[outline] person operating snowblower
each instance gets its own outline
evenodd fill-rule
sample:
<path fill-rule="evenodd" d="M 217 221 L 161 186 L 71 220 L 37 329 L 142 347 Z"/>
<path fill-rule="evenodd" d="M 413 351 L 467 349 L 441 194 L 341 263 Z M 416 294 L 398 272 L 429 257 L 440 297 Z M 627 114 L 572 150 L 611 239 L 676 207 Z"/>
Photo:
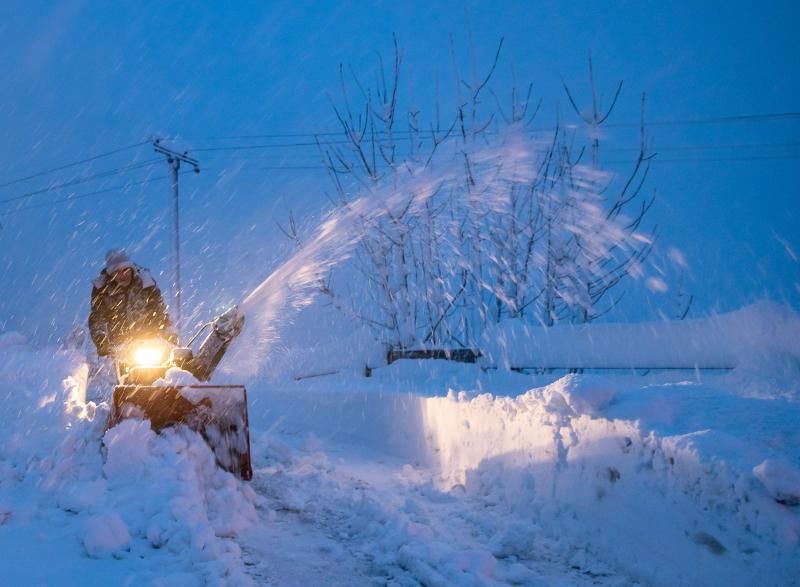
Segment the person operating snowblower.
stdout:
<path fill-rule="evenodd" d="M 105 266 L 93 283 L 89 328 L 98 355 L 112 357 L 115 366 L 117 383 L 114 388 L 107 429 L 128 418 L 147 419 L 156 432 L 175 425 L 185 425 L 201 434 L 211 448 L 220 466 L 245 480 L 252 478 L 246 391 L 243 385 L 212 385 L 199 382 L 208 382 L 227 349 L 243 328 L 244 317 L 235 305 L 203 326 L 186 346 L 180 346 L 161 293 L 149 271 L 133 263 L 123 249 L 113 249 L 107 252 Z M 205 330 L 209 331 L 195 354 L 191 345 Z M 190 373 L 198 382 L 187 382 L 180 370 Z"/>
<path fill-rule="evenodd" d="M 144 336 L 155 336 L 177 345 L 177 336 L 171 328 L 172 325 L 161 292 L 149 271 L 133 263 L 123 249 L 111 249 L 106 254 L 106 264 L 100 274 L 93 282 L 91 298 L 91 308 L 88 321 L 91 337 L 96 347 L 98 356 L 108 356 L 113 354 L 114 349 Z"/>

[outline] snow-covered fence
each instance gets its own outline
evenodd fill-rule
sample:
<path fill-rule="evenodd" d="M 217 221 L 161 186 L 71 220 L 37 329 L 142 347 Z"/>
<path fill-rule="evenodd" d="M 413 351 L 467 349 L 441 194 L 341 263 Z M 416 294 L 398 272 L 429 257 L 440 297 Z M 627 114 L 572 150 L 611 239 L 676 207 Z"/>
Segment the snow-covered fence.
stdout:
<path fill-rule="evenodd" d="M 485 333 L 481 346 L 487 365 L 518 369 L 731 369 L 769 362 L 800 362 L 800 318 L 789 309 L 765 301 L 734 312 L 696 320 L 648 322 L 635 324 L 599 324 L 563 325 L 547 328 L 535 327 L 517 322 L 505 322 Z"/>
<path fill-rule="evenodd" d="M 482 355 L 479 349 L 463 348 L 437 348 L 433 349 L 392 349 L 387 352 L 387 364 L 391 364 L 397 360 L 406 359 L 418 360 L 421 359 L 443 359 L 466 363 L 476 363 Z"/>
<path fill-rule="evenodd" d="M 636 370 L 728 370 L 753 367 L 767 363 L 776 368 L 791 366 L 800 367 L 800 319 L 791 309 L 766 302 L 762 302 L 734 312 L 699 319 L 680 321 L 659 321 L 630 324 L 622 323 L 562 325 L 547 328 L 531 326 L 520 321 L 507 321 L 486 331 L 478 349 L 462 348 L 425 348 L 390 350 L 387 356 L 387 365 L 399 360 L 441 359 L 480 364 L 484 369 L 501 367 L 518 371 Z"/>
<path fill-rule="evenodd" d="M 305 378 L 347 372 L 366 374 L 399 361 L 437 359 L 475 363 L 484 369 L 529 370 L 597 370 L 614 369 L 632 371 L 671 369 L 752 371 L 765 366 L 775 374 L 800 373 L 800 317 L 790 308 L 767 302 L 762 302 L 736 311 L 700 319 L 677 321 L 657 321 L 634 324 L 598 323 L 536 327 L 517 321 L 506 321 L 486 331 L 477 347 L 418 346 L 401 349 L 389 349 L 364 327 L 352 328 L 344 316 L 332 312 L 335 322 L 325 323 L 320 316 L 321 308 L 310 308 L 299 315 L 301 319 L 283 332 L 280 344 L 271 347 L 261 365 L 261 372 L 273 380 Z M 321 334 L 315 328 L 324 323 L 327 329 Z M 241 365 L 233 361 L 227 367 Z"/>

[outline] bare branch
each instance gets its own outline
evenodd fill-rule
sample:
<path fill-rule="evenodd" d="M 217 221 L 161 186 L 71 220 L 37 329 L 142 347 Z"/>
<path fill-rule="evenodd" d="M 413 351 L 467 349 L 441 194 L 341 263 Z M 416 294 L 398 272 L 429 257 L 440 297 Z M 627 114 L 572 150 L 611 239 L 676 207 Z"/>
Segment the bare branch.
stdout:
<path fill-rule="evenodd" d="M 500 55 L 504 40 L 501 36 L 496 52 L 495 57 L 489 71 L 483 80 L 478 86 L 479 87 L 473 89 L 473 100 L 477 100 L 478 97 L 482 89 L 487 85 L 493 74 L 496 68 L 499 61 Z"/>

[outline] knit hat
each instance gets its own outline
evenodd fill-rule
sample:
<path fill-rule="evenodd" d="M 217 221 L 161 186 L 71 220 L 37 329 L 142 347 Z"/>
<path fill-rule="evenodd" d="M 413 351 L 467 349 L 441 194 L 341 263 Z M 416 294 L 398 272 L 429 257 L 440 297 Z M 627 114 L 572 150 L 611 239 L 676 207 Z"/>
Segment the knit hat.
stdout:
<path fill-rule="evenodd" d="M 106 273 L 111 274 L 121 269 L 134 267 L 133 263 L 129 259 L 128 255 L 124 249 L 111 249 L 106 254 L 106 265 L 105 269 Z"/>

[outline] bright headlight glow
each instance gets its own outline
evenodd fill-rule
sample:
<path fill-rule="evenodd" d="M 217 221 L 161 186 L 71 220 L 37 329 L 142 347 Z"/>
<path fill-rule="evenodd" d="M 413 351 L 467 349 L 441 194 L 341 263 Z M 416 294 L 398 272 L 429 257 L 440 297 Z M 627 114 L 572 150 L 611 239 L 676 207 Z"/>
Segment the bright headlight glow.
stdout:
<path fill-rule="evenodd" d="M 134 362 L 137 366 L 148 367 L 160 366 L 165 360 L 165 356 L 162 349 L 152 346 L 140 346 L 134 350 Z"/>

